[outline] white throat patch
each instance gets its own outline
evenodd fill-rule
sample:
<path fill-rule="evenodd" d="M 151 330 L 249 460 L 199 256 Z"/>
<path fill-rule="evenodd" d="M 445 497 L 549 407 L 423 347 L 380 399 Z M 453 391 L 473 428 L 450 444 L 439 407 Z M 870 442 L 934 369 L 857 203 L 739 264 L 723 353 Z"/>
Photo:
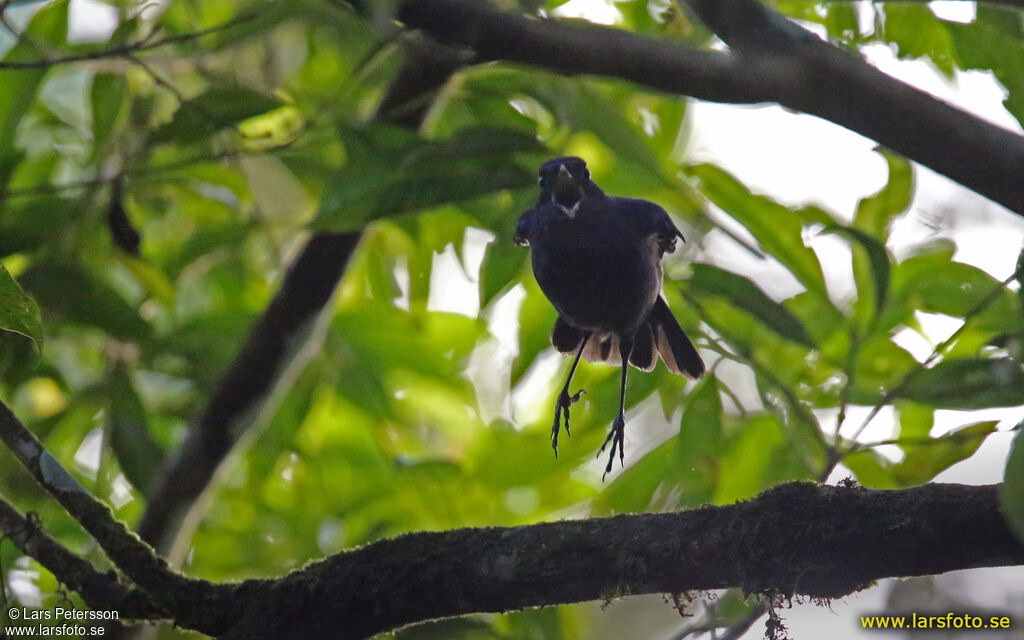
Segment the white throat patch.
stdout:
<path fill-rule="evenodd" d="M 556 203 L 570 220 L 574 219 L 579 211 L 580 201 L 578 201 L 570 208 L 568 208 L 563 205 Z M 555 198 L 552 198 L 553 203 Z"/>

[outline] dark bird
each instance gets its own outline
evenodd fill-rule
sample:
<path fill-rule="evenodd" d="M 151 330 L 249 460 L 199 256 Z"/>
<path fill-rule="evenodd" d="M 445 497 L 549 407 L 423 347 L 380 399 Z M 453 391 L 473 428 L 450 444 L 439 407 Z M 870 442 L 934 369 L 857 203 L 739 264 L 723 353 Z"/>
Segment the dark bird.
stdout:
<path fill-rule="evenodd" d="M 675 250 L 676 238 L 686 241 L 664 209 L 650 201 L 608 196 L 592 181 L 584 160 L 574 157 L 562 157 L 545 162 L 540 169 L 540 197 L 536 205 L 519 218 L 515 239 L 518 245 L 530 245 L 533 271 L 540 288 L 559 313 L 551 335 L 552 344 L 561 353 L 575 353 L 575 359 L 556 403 L 551 439 L 556 454 L 562 416 L 569 434 L 569 407 L 579 399 L 583 389 L 570 396 L 569 385 L 581 358 L 621 366 L 620 401 L 619 412 L 598 455 L 611 443 L 611 450 L 605 475 L 611 470 L 617 448 L 621 464 L 624 458 L 624 405 L 627 363 L 643 371 L 652 371 L 659 355 L 670 371 L 696 379 L 702 375 L 706 366 L 673 315 L 661 293 L 663 277 L 662 256 Z"/>

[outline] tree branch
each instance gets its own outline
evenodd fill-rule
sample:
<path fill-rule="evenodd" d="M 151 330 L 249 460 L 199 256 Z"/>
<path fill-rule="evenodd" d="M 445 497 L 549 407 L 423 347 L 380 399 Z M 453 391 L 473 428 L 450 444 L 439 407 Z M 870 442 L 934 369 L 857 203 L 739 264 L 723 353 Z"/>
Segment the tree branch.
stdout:
<path fill-rule="evenodd" d="M 566 75 L 593 74 L 622 78 L 654 89 L 697 97 L 715 102 L 754 103 L 771 101 L 789 82 L 787 69 L 771 60 L 737 60 L 724 54 L 681 46 L 673 42 L 648 39 L 620 29 L 575 22 L 529 19 L 517 15 L 497 12 L 484 3 L 467 0 L 407 0 L 400 5 L 398 16 L 408 27 L 420 29 L 438 38 L 470 47 L 481 60 L 504 60 L 529 64 Z"/>
<path fill-rule="evenodd" d="M 978 0 L 978 4 L 983 4 L 1019 8 L 1024 9 L 1024 0 Z M 931 0 L 870 0 L 874 4 L 897 3 L 912 3 L 925 4 Z M 860 0 L 848 0 L 851 2 Z M 966 2 L 967 0 L 961 0 Z"/>
<path fill-rule="evenodd" d="M 0 402 L 0 437 L 32 474 L 94 536 L 117 566 L 181 626 L 226 638 L 365 637 L 419 621 L 482 612 L 495 612 L 644 593 L 670 593 L 736 587 L 745 591 L 830 598 L 846 595 L 885 577 L 930 575 L 958 569 L 1024 564 L 1024 546 L 1013 536 L 999 512 L 998 485 L 976 486 L 934 484 L 895 492 L 797 483 L 777 487 L 748 502 L 679 513 L 628 515 L 516 527 L 412 533 L 344 552 L 278 579 L 216 585 L 173 574 L 70 476 Z M 0 528 L 14 532 L 23 545 L 38 544 L 37 552 L 60 570 L 69 555 L 34 532 L 26 532 L 24 519 L 12 509 L 0 508 Z M 96 581 L 94 571 L 73 559 L 69 583 L 87 590 L 83 576 Z M 105 583 L 98 588 L 113 590 L 104 597 L 117 599 L 124 594 L 118 586 Z"/>
<path fill-rule="evenodd" d="M 8 61 L 0 60 L 0 69 L 18 70 L 47 68 L 62 64 L 108 58 L 126 57 L 144 51 L 174 44 L 193 41 L 207 35 L 233 27 L 252 20 L 258 17 L 256 13 L 251 13 L 238 16 L 222 24 L 193 32 L 167 36 L 154 40 L 149 37 L 133 42 L 105 49 L 99 49 L 38 60 Z"/>
<path fill-rule="evenodd" d="M 168 616 L 148 596 L 136 589 L 121 582 L 115 574 L 107 574 L 96 571 L 90 563 L 73 553 L 42 530 L 41 524 L 25 517 L 0 496 L 0 532 L 24 554 L 35 559 L 52 573 L 64 585 L 80 594 L 89 607 L 99 610 L 117 610 L 124 619 L 160 619 Z"/>
<path fill-rule="evenodd" d="M 409 534 L 337 555 L 277 580 L 246 583 L 247 607 L 223 638 L 365 637 L 417 621 L 480 612 L 494 612 L 646 593 L 681 593 L 687 591 L 739 587 L 749 592 L 777 592 L 826 598 L 841 597 L 884 577 L 929 575 L 957 569 L 1024 564 L 1024 547 L 1009 531 L 998 510 L 997 486 L 929 485 L 895 492 L 794 483 L 770 490 L 752 501 L 679 513 L 629 515 L 508 528 L 488 528 Z"/>
<path fill-rule="evenodd" d="M 397 15 L 408 27 L 421 29 L 440 38 L 472 48 L 482 59 L 521 62 L 564 74 L 596 74 L 621 78 L 658 90 L 716 102 L 739 103 L 772 102 L 829 120 L 870 138 L 942 174 L 1024 216 L 1024 138 L 978 118 L 878 71 L 863 61 L 824 42 L 792 22 L 752 0 L 695 0 L 691 3 L 704 21 L 733 48 L 732 54 L 696 50 L 679 44 L 646 38 L 614 28 L 531 19 L 495 11 L 485 4 L 466 0 L 404 0 Z"/>
<path fill-rule="evenodd" d="M 234 586 L 212 584 L 203 580 L 191 579 L 171 571 L 149 546 L 144 543 L 115 518 L 108 507 L 88 493 L 82 486 L 41 444 L 17 419 L 6 405 L 0 401 L 0 438 L 38 483 L 51 494 L 84 529 L 96 540 L 112 562 L 143 590 L 179 624 L 208 633 L 225 620 L 233 620 L 236 612 L 232 606 Z"/>
<path fill-rule="evenodd" d="M 772 39 L 785 42 L 784 46 L 770 46 L 771 50 L 791 61 L 799 72 L 776 99 L 780 104 L 827 119 L 868 137 L 916 161 L 1005 206 L 1019 215 L 1024 215 L 1024 186 L 1019 177 L 1024 171 L 1024 137 L 987 122 L 881 72 L 855 57 L 819 39 L 755 0 L 688 0 L 701 19 L 736 51 L 764 49 L 767 32 Z"/>

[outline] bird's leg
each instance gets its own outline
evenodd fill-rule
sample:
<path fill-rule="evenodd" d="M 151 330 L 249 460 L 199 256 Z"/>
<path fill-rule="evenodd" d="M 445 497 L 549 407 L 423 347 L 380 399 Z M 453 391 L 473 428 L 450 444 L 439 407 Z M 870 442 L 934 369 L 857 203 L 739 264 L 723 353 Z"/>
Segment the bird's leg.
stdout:
<path fill-rule="evenodd" d="M 564 413 L 566 435 L 571 435 L 569 431 L 569 412 L 571 404 L 577 402 L 585 391 L 581 389 L 573 395 L 569 396 L 569 386 L 585 347 L 590 337 L 590 333 L 585 333 L 579 347 L 567 378 L 556 402 L 554 421 L 551 435 L 552 445 L 557 458 L 557 446 L 561 423 L 561 417 Z"/>
<path fill-rule="evenodd" d="M 602 477 L 602 482 L 607 474 L 611 471 L 617 448 L 619 453 L 620 465 L 624 466 L 624 401 L 628 363 L 628 359 L 632 349 L 632 341 L 620 337 L 620 355 L 622 365 L 620 387 L 620 404 L 619 411 L 606 438 L 599 451 L 598 456 L 604 451 L 606 446 L 611 442 L 611 448 L 607 466 Z"/>

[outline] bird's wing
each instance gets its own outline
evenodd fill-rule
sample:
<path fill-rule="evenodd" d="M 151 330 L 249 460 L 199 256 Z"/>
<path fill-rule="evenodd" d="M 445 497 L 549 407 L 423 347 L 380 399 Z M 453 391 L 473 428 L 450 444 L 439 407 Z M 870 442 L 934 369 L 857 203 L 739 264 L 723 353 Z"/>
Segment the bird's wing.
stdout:
<path fill-rule="evenodd" d="M 574 353 L 579 347 L 584 337 L 583 331 L 571 325 L 563 318 L 559 315 L 554 325 L 551 336 L 551 343 L 560 353 Z"/>
<path fill-rule="evenodd" d="M 613 198 L 613 203 L 618 213 L 627 216 L 637 225 L 643 233 L 656 236 L 661 250 L 669 253 L 674 252 L 677 238 L 685 242 L 685 238 L 666 211 L 660 206 L 652 202 L 644 200 L 627 198 Z"/>
<path fill-rule="evenodd" d="M 537 213 L 535 209 L 530 209 L 523 213 L 518 220 L 514 237 L 514 242 L 521 246 L 525 246 L 529 245 L 529 238 L 536 222 Z"/>

